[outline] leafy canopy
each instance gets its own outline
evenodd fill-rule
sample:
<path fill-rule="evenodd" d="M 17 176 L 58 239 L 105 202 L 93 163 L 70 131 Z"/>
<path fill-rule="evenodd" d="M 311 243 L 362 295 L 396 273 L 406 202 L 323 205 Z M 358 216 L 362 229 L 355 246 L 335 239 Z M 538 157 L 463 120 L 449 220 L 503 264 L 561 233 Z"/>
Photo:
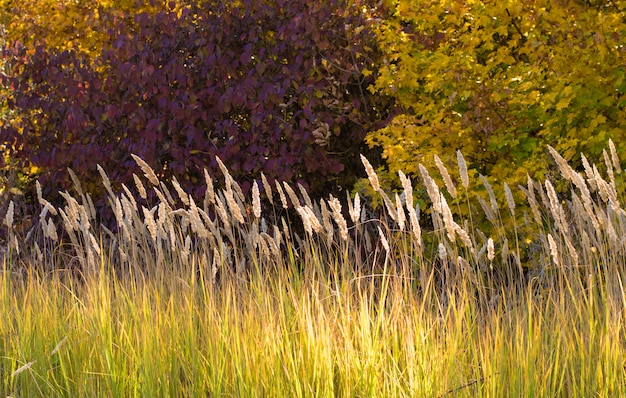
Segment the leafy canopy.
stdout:
<path fill-rule="evenodd" d="M 592 156 L 600 155 L 609 137 L 619 144 L 626 139 L 626 79 L 626 1 L 596 2 L 536 0 L 522 2 L 509 0 L 497 2 L 444 0 L 433 1 L 399 0 L 390 3 L 391 15 L 378 26 L 378 40 L 386 56 L 375 84 L 370 87 L 371 91 L 392 96 L 401 104 L 402 112 L 388 125 L 367 135 L 367 143 L 381 148 L 391 175 L 400 170 L 416 175 L 418 163 L 433 166 L 433 154 L 447 155 L 446 163 L 453 164 L 456 150 L 460 149 L 477 172 L 511 183 L 524 183 L 528 173 L 538 178 L 544 178 L 548 156 L 542 156 L 548 143 L 568 159 L 577 161 L 581 150 Z"/>

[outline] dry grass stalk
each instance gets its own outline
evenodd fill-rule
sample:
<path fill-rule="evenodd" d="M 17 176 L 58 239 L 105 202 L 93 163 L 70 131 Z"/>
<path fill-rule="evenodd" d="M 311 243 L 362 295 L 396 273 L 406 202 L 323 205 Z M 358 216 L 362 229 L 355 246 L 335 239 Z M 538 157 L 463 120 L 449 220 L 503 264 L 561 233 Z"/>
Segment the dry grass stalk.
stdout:
<path fill-rule="evenodd" d="M 252 191 L 252 203 L 253 213 L 255 217 L 257 219 L 261 217 L 261 209 L 260 194 L 258 185 L 256 179 L 253 184 Z"/>
<path fill-rule="evenodd" d="M 436 155 L 434 155 L 435 163 L 443 179 L 445 186 L 452 198 L 456 198 L 457 194 L 456 188 L 454 184 L 446 167 L 440 158 Z"/>
<path fill-rule="evenodd" d="M 131 154 L 132 157 L 139 166 L 144 173 L 145 177 L 149 180 L 149 182 L 155 186 L 159 186 L 159 180 L 154 171 L 145 161 L 138 156 L 134 154 Z"/>
<path fill-rule="evenodd" d="M 467 189 L 469 186 L 469 179 L 467 165 L 465 160 L 460 150 L 457 150 L 457 160 L 461 182 L 464 188 Z"/>
<path fill-rule="evenodd" d="M 367 159 L 361 153 L 360 157 L 362 162 L 364 166 L 369 179 L 370 183 L 375 191 L 377 192 L 381 190 L 379 182 L 378 177 L 374 169 Z"/>

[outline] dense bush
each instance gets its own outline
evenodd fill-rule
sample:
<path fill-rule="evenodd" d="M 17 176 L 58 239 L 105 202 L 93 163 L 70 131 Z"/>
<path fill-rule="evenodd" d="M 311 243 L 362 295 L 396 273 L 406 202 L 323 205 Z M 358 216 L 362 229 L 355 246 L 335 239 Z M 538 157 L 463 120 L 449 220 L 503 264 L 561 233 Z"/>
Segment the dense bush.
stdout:
<path fill-rule="evenodd" d="M 431 1 L 400 0 L 395 2 L 392 16 L 379 25 L 378 38 L 386 57 L 372 91 L 395 96 L 403 110 L 389 125 L 368 135 L 368 143 L 383 149 L 391 177 L 398 169 L 417 177 L 419 162 L 434 168 L 433 154 L 448 154 L 442 158 L 444 164 L 455 165 L 455 150 L 460 149 L 473 169 L 495 182 L 526 183 L 527 172 L 539 178 L 545 178 L 548 162 L 544 154 L 546 145 L 552 145 L 567 159 L 580 164 L 580 151 L 595 159 L 600 157 L 607 139 L 612 137 L 621 153 L 620 143 L 626 138 L 626 83 L 623 66 L 626 62 L 626 2 L 556 2 L 544 0 L 492 3 L 449 0 Z"/>
<path fill-rule="evenodd" d="M 379 127 L 389 108 L 385 98 L 368 92 L 366 88 L 373 83 L 377 51 L 370 28 L 373 10 L 347 1 L 304 2 L 245 0 L 237 3 L 210 1 L 185 7 L 182 12 L 139 13 L 132 25 L 121 23 L 109 29 L 110 41 L 93 61 L 80 52 L 40 46 L 33 52 L 15 43 L 3 52 L 11 71 L 1 81 L 11 89 L 7 103 L 10 115 L 0 129 L 0 140 L 6 143 L 11 158 L 40 170 L 40 179 L 48 197 L 69 186 L 66 167 L 71 167 L 92 193 L 98 188 L 97 163 L 109 171 L 112 182 L 132 184 L 134 172 L 139 171 L 129 155 L 138 154 L 156 170 L 164 170 L 166 180 L 175 175 L 186 191 L 203 194 L 203 167 L 216 169 L 215 154 L 222 158 L 246 190 L 261 170 L 271 178 L 303 183 L 314 193 L 325 192 L 338 185 L 348 187 L 366 132 Z"/>

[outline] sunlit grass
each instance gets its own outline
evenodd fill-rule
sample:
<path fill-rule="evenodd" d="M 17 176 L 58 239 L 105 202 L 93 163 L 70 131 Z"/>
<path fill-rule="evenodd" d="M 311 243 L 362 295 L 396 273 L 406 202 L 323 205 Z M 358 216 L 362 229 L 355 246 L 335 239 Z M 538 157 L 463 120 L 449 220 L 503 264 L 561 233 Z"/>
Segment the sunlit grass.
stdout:
<path fill-rule="evenodd" d="M 0 278 L 0 395 L 16 397 L 53 396 L 364 396 L 381 397 L 626 396 L 624 307 L 624 253 L 621 241 L 626 225 L 624 212 L 613 199 L 612 184 L 598 176 L 586 176 L 592 196 L 564 201 L 567 221 L 553 221 L 560 214 L 548 191 L 536 192 L 542 225 L 535 225 L 534 251 L 525 264 L 526 277 L 513 276 L 526 242 L 502 243 L 518 231 L 493 237 L 494 249 L 480 232 L 468 228 L 440 202 L 430 215 L 434 229 L 421 231 L 409 200 L 382 199 L 387 211 L 378 218 L 358 210 L 359 202 L 352 200 L 346 221 L 337 201 L 310 202 L 293 192 L 278 193 L 270 211 L 277 226 L 252 212 L 243 211 L 245 202 L 226 173 L 226 189 L 207 194 L 204 205 L 197 205 L 173 186 L 180 203 L 157 181 L 153 186 L 163 198 L 149 207 L 126 193 L 111 197 L 120 230 L 116 234 L 97 227 L 86 195 L 79 189 L 63 208 L 52 208 L 40 197 L 44 210 L 39 227 L 27 238 L 13 239 L 11 216 L 4 220 L 10 237 Z M 311 209 L 287 216 L 281 205 Z"/>

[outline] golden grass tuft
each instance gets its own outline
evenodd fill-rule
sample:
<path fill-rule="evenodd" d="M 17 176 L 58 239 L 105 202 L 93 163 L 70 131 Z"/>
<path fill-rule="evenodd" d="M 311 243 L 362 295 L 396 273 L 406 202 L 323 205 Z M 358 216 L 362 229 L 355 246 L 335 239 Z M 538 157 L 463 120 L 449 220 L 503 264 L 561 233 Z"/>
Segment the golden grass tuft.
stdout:
<path fill-rule="evenodd" d="M 520 189 L 527 201 L 515 202 L 516 193 L 505 183 L 500 194 L 481 176 L 489 201 L 470 191 L 470 173 L 459 151 L 457 155 L 464 204 L 441 159 L 435 161 L 447 189 L 440 189 L 424 165 L 419 167 L 420 180 L 430 199 L 426 205 L 414 200 L 413 182 L 401 172 L 402 194 L 383 192 L 372 165 L 363 157 L 366 174 L 384 204 L 374 211 L 364 196 L 313 200 L 300 185 L 297 194 L 288 184 L 274 183 L 281 201 L 274 203 L 269 182 L 261 175 L 266 200 L 261 207 L 261 189 L 255 180 L 248 204 L 221 160 L 224 189 L 215 189 L 213 177 L 205 173 L 207 189 L 202 208 L 174 181 L 166 185 L 140 158 L 135 159 L 157 195 L 151 199 L 137 175 L 134 186 L 115 194 L 106 174 L 100 169 L 118 225 L 113 231 L 97 225 L 93 204 L 76 179 L 77 197 L 64 192 L 64 206 L 54 207 L 37 191 L 41 209 L 38 226 L 25 238 L 11 230 L 17 210 L 12 201 L 4 223 L 10 232 L 0 276 L 0 390 L 6 396 L 498 396 L 625 396 L 626 390 L 624 309 L 626 212 L 622 209 L 619 191 L 623 181 L 613 142 L 603 157 L 605 177 L 583 157 L 584 177 L 549 147 L 562 175 L 562 181 L 529 181 Z M 474 210 L 469 219 L 456 210 L 461 206 L 484 210 L 484 217 Z M 499 213 L 502 206 L 508 207 L 508 217 Z M 288 212 L 288 195 L 295 212 Z M 180 200 L 171 198 L 172 188 Z"/>

